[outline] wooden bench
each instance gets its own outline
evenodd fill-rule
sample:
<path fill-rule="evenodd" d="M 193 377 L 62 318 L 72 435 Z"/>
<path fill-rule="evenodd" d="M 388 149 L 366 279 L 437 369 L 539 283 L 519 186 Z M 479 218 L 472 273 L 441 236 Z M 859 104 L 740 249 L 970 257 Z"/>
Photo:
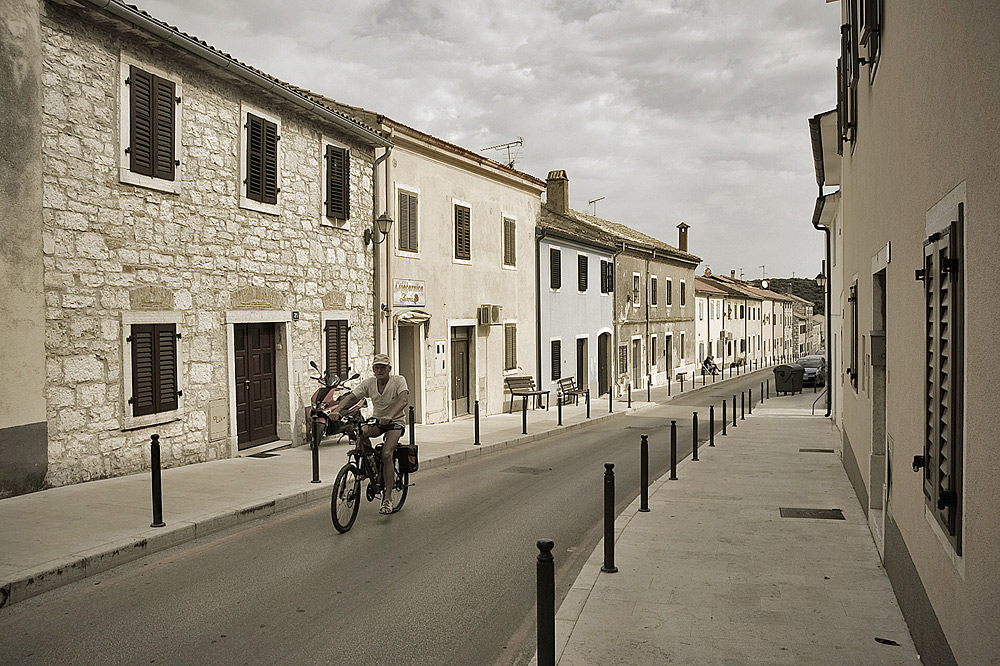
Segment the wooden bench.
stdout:
<path fill-rule="evenodd" d="M 511 406 L 510 411 L 513 412 L 513 403 L 515 396 L 528 397 L 533 397 L 534 404 L 537 408 L 539 397 L 545 396 L 545 407 L 548 411 L 549 390 L 538 390 L 535 385 L 533 378 L 529 376 L 510 376 L 505 378 L 506 387 L 510 391 L 511 397 Z"/>
<path fill-rule="evenodd" d="M 564 377 L 557 380 L 558 391 L 557 398 L 560 404 L 566 404 L 569 398 L 573 398 L 574 404 L 578 405 L 580 397 L 586 395 L 586 391 L 577 387 L 574 377 Z"/>

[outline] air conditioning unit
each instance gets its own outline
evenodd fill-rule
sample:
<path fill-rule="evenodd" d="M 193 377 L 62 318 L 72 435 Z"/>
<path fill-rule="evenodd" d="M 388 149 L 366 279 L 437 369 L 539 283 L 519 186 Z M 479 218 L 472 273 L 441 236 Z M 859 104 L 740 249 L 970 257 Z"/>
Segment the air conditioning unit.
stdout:
<path fill-rule="evenodd" d="M 498 325 L 502 323 L 502 306 L 491 304 L 482 304 L 478 310 L 478 323 L 481 325 Z"/>

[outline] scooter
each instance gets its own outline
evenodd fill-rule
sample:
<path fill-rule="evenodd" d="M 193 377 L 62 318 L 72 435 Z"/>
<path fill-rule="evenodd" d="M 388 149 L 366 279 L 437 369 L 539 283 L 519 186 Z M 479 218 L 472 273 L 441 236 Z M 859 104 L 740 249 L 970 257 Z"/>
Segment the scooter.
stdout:
<path fill-rule="evenodd" d="M 350 387 L 345 382 L 357 379 L 360 375 L 356 373 L 347 380 L 343 380 L 337 375 L 328 376 L 322 372 L 314 361 L 310 361 L 310 366 L 321 374 L 310 378 L 319 382 L 320 386 L 313 394 L 311 398 L 310 422 L 311 426 L 311 445 L 314 450 L 325 437 L 343 434 L 344 424 L 339 420 L 335 420 L 330 417 L 330 413 L 349 393 Z M 366 399 L 361 399 L 349 408 L 343 415 L 359 412 L 368 405 Z"/>

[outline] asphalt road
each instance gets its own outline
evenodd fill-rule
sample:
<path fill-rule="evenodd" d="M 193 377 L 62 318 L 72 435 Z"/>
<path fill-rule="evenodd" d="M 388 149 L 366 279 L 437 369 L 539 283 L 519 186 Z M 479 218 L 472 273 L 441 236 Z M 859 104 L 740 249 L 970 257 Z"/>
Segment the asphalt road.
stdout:
<path fill-rule="evenodd" d="M 379 516 L 375 503 L 363 505 L 352 531 L 340 536 L 331 525 L 328 502 L 317 503 L 161 553 L 33 598 L 0 612 L 0 662 L 12 664 L 383 664 L 526 664 L 534 653 L 536 540 L 554 539 L 558 606 L 602 535 L 604 462 L 615 462 L 618 511 L 639 494 L 639 435 L 649 433 L 651 480 L 669 469 L 669 421 L 677 419 L 679 459 L 690 454 L 692 410 L 701 412 L 700 440 L 708 438 L 708 404 L 718 404 L 746 387 L 758 388 L 762 373 L 721 389 L 702 391 L 622 419 L 415 474 L 405 508 L 391 517 Z"/>

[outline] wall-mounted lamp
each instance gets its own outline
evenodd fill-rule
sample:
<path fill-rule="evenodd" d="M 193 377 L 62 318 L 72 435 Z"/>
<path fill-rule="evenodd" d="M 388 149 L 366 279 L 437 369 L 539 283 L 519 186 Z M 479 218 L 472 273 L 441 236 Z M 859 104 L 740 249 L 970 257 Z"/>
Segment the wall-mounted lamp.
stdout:
<path fill-rule="evenodd" d="M 393 221 L 389 216 L 384 213 L 376 219 L 374 234 L 371 228 L 364 229 L 364 240 L 366 246 L 372 243 L 378 244 L 384 241 L 388 235 Z"/>
<path fill-rule="evenodd" d="M 817 284 L 820 288 L 825 288 L 827 281 L 826 275 L 821 272 L 816 276 L 815 280 Z"/>

